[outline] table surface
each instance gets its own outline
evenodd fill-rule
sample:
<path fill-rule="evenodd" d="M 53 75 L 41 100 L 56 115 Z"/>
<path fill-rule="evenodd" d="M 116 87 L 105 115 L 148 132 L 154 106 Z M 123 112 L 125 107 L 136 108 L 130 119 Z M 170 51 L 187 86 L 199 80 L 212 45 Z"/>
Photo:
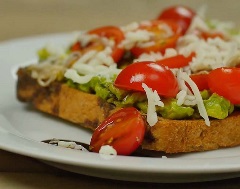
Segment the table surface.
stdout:
<path fill-rule="evenodd" d="M 0 42 L 21 37 L 46 34 L 88 29 L 103 25 L 123 25 L 134 21 L 138 21 L 156 17 L 161 9 L 169 5 L 179 4 L 177 0 L 160 1 L 158 0 L 123 0 L 119 1 L 105 0 L 74 0 L 70 1 L 64 0 L 43 0 L 39 1 L 35 0 L 0 0 Z M 206 188 L 204 189 L 212 188 L 240 188 L 240 178 L 229 179 L 220 181 L 205 182 L 199 183 L 170 184 L 154 183 L 141 183 L 111 180 L 91 177 L 67 172 L 47 165 L 35 159 L 0 150 L 0 188 L 6 188 L 10 189 L 21 188 L 28 189 L 37 188 L 63 188 L 68 189 L 80 187 L 83 188 L 113 188 L 143 188 L 150 187 L 155 188 L 159 187 L 166 188 Z M 209 16 L 214 16 L 220 19 L 227 20 L 232 20 L 238 23 L 240 4 L 239 0 L 228 0 L 228 7 L 225 6 L 226 0 L 204 0 L 188 1 L 183 0 L 181 2 L 194 8 L 198 8 L 203 5 L 208 5 L 210 11 L 206 14 Z"/>

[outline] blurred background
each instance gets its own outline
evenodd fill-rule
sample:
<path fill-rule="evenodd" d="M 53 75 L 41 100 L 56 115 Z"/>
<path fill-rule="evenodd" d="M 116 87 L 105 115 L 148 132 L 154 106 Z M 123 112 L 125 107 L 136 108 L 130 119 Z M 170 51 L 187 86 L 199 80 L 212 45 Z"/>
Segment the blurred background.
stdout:
<path fill-rule="evenodd" d="M 208 6 L 207 16 L 223 20 L 231 20 L 240 24 L 239 14 L 240 6 L 240 0 L 156 0 L 0 0 L 0 41 L 4 41 L 10 39 L 29 36 L 53 33 L 60 33 L 64 32 L 89 29 L 104 25 L 124 25 L 134 21 L 140 21 L 154 18 L 159 14 L 161 10 L 171 5 L 181 4 L 186 5 L 196 10 L 203 6 Z"/>

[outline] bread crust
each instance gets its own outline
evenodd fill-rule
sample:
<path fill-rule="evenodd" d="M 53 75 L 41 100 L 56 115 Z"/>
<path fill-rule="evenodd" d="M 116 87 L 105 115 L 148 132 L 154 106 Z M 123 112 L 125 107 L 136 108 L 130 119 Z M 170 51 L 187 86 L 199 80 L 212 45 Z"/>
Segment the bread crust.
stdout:
<path fill-rule="evenodd" d="M 19 69 L 17 75 L 18 73 L 17 90 L 17 97 L 20 101 L 24 102 L 28 102 L 32 104 L 35 108 L 41 111 L 72 122 L 84 127 L 94 130 L 104 119 L 115 111 L 116 111 L 116 107 L 106 102 L 100 98 L 95 95 L 82 92 L 73 88 L 68 87 L 67 85 L 59 82 L 54 82 L 50 85 L 46 87 L 41 87 L 35 79 L 32 79 L 29 73 L 26 69 Z"/>
<path fill-rule="evenodd" d="M 145 138 L 142 144 L 142 148 L 147 150 L 160 151 L 170 153 L 204 151 L 240 145 L 240 111 L 235 111 L 232 115 L 222 120 L 211 120 L 211 126 L 206 126 L 204 120 L 172 120 L 159 117 L 157 124 L 152 127 L 148 126 Z M 59 82 L 54 82 L 46 87 L 41 87 L 36 80 L 31 77 L 26 68 L 21 68 L 18 70 L 17 93 L 17 98 L 21 101 L 31 103 L 36 109 L 74 123 L 79 126 L 94 130 L 103 120 L 114 112 L 118 110 L 114 105 L 110 104 L 93 94 L 89 94 L 70 87 L 63 83 Z"/>

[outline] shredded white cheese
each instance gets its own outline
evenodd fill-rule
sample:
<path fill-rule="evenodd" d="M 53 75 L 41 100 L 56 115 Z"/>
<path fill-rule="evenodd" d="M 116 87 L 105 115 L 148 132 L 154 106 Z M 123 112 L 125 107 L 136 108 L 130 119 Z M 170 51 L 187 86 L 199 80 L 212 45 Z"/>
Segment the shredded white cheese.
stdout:
<path fill-rule="evenodd" d="M 148 61 L 158 61 L 163 59 L 172 57 L 178 55 L 178 53 L 176 49 L 172 48 L 167 48 L 164 55 L 160 52 L 156 52 L 144 53 L 140 55 L 136 60 L 135 58 L 133 62 Z"/>
<path fill-rule="evenodd" d="M 163 32 L 163 37 L 166 38 L 170 37 L 174 35 L 174 33 L 170 26 L 164 23 L 162 23 L 159 27 L 160 30 L 165 30 L 165 32 Z"/>
<path fill-rule="evenodd" d="M 119 74 L 121 70 L 122 69 L 117 69 L 115 65 L 109 67 L 101 65 L 95 66 L 84 64 L 80 65 L 79 67 L 80 68 L 74 67 L 78 69 L 69 69 L 65 72 L 64 76 L 69 79 L 70 79 L 74 82 L 81 84 L 87 83 L 88 82 L 95 76 L 101 76 L 101 75 L 107 78 L 109 78 L 113 76 L 115 74 Z"/>
<path fill-rule="evenodd" d="M 64 76 L 69 79 L 71 79 L 73 82 L 77 83 L 82 84 L 89 82 L 93 76 L 92 74 L 81 76 L 79 75 L 75 69 L 69 69 L 65 72 Z"/>
<path fill-rule="evenodd" d="M 170 48 L 165 50 L 165 54 L 158 52 L 145 53 L 139 56 L 134 62 L 145 61 L 155 61 L 160 60 L 181 54 L 187 57 L 194 51 L 195 56 L 187 67 L 180 70 L 176 69 L 171 70 L 177 78 L 180 90 L 176 97 L 178 105 L 197 106 L 201 116 L 205 119 L 206 125 L 211 125 L 199 91 L 196 85 L 189 76 L 190 74 L 204 70 L 210 70 L 221 67 L 232 67 L 240 64 L 240 34 L 231 35 L 230 32 L 235 26 L 231 23 L 221 22 L 214 20 L 207 22 L 203 20 L 204 16 L 204 10 L 201 14 L 194 17 L 190 26 L 185 35 L 178 40 L 176 49 Z M 114 40 L 89 34 L 85 32 L 80 32 L 74 42 L 79 41 L 83 47 L 87 46 L 91 41 L 96 41 L 105 46 L 103 50 L 90 50 L 85 53 L 75 52 L 67 54 L 67 50 L 58 46 L 48 45 L 45 47 L 50 55 L 46 61 L 32 67 L 32 77 L 36 79 L 40 85 L 45 86 L 49 85 L 52 81 L 56 80 L 58 74 L 62 73 L 65 77 L 70 79 L 77 83 L 82 84 L 87 83 L 93 77 L 99 75 L 103 75 L 108 78 L 114 74 L 118 74 L 121 70 L 117 69 L 117 65 L 112 58 L 112 48 L 115 44 Z M 130 50 L 133 46 L 144 47 L 154 45 L 154 33 L 139 28 L 140 25 L 150 26 L 152 22 L 146 21 L 139 23 L 135 22 L 120 28 L 124 33 L 125 38 L 119 46 L 125 50 Z M 147 86 L 144 82 L 142 85 L 146 93 L 148 100 L 147 122 L 152 126 L 157 122 L 156 106 L 164 106 L 157 92 Z M 214 38 L 210 38 L 206 40 L 196 35 L 196 31 L 201 31 L 209 33 L 220 32 L 229 40 L 225 40 L 218 37 Z M 172 29 L 167 25 L 162 24 L 160 30 L 164 30 L 163 37 L 168 37 L 173 35 Z M 131 82 L 144 80 L 142 74 L 137 74 L 131 78 Z M 186 86 L 186 82 L 190 86 L 191 90 Z"/>
<path fill-rule="evenodd" d="M 51 43 L 48 44 L 44 47 L 49 54 L 51 58 L 59 58 L 57 59 L 62 58 L 62 59 L 65 58 L 67 56 L 65 47 L 60 45 L 55 45 Z"/>
<path fill-rule="evenodd" d="M 110 47 L 106 47 L 105 49 L 101 51 L 91 50 L 90 50 L 84 54 L 74 63 L 73 68 L 75 69 L 79 67 L 81 67 L 82 64 L 99 65 L 106 65 L 108 66 L 116 64 L 112 58 L 111 56 L 112 50 Z"/>
<path fill-rule="evenodd" d="M 186 35 L 179 40 L 178 47 L 179 53 L 182 54 L 187 55 L 192 52 L 195 52 L 196 56 L 193 58 L 191 63 L 190 64 L 190 69 L 194 72 L 196 72 L 204 70 L 212 70 L 221 67 L 236 66 L 232 64 L 236 64 L 240 62 L 236 61 L 237 60 L 238 60 L 240 56 L 240 45 L 238 42 L 234 41 L 225 41 L 219 38 L 209 39 L 206 41 L 197 37 L 198 36 L 192 35 Z"/>
<path fill-rule="evenodd" d="M 157 122 L 158 121 L 158 117 L 156 111 L 156 106 L 164 107 L 164 105 L 159 96 L 156 90 L 154 91 L 150 88 L 144 83 L 142 83 L 142 86 L 146 93 L 146 94 L 148 100 L 147 117 L 147 121 L 150 126 L 154 126 Z"/>
<path fill-rule="evenodd" d="M 187 34 L 195 32 L 197 30 L 204 31 L 208 31 L 209 29 L 209 28 L 206 23 L 202 18 L 197 15 L 192 19 L 192 21 L 187 31 Z"/>
<path fill-rule="evenodd" d="M 85 32 L 78 32 L 80 33 L 76 33 L 76 36 L 74 41 L 77 42 L 75 41 L 79 41 L 84 48 L 89 42 L 90 42 L 99 38 L 99 36 L 95 35 L 94 34 L 90 35 Z"/>
<path fill-rule="evenodd" d="M 137 22 L 133 22 L 125 26 L 122 26 L 121 29 L 124 33 L 131 31 L 137 30 L 139 27 L 139 23 Z"/>
<path fill-rule="evenodd" d="M 214 28 L 210 28 L 210 27 L 203 19 L 198 16 L 195 16 L 186 34 L 179 39 L 177 45 L 177 49 L 178 53 L 183 55 L 188 56 L 193 52 L 195 53 L 195 57 L 193 58 L 189 68 L 193 72 L 198 72 L 204 70 L 212 70 L 221 67 L 226 67 L 235 66 L 240 63 L 240 41 L 235 36 L 231 36 L 229 31 L 235 27 L 232 23 L 222 22 L 211 20 L 211 25 L 214 25 Z M 196 31 L 205 32 L 210 34 L 216 32 L 220 33 L 228 38 L 228 41 L 218 37 L 212 38 L 208 38 L 207 40 L 203 39 L 197 35 L 196 36 Z"/>
<path fill-rule="evenodd" d="M 144 43 L 144 42 L 149 44 L 149 42 L 152 36 L 154 36 L 154 34 L 153 33 L 146 30 L 138 30 L 134 31 L 129 31 L 125 33 L 125 38 L 119 45 L 119 47 L 124 48 L 127 50 L 128 50 L 135 46 L 135 45 L 139 45 L 143 43 Z"/>
<path fill-rule="evenodd" d="M 180 95 L 177 97 L 179 98 L 178 101 L 179 104 L 183 102 L 180 101 L 183 101 L 185 98 L 187 104 L 186 105 L 193 105 L 197 104 L 198 109 L 201 116 L 204 119 L 207 126 L 210 126 L 210 121 L 205 107 L 199 90 L 197 86 L 189 76 L 186 72 L 182 72 L 180 69 L 178 75 L 178 80 L 180 80 L 185 82 L 189 85 L 193 92 L 194 97 L 190 97 L 189 95 L 188 99 L 186 98 L 187 94 L 185 87 L 184 86 L 184 91 L 186 92 L 182 92 L 180 93 L 184 93 L 185 96 L 181 98 L 179 97 Z M 192 101 L 192 104 L 191 103 Z"/>
<path fill-rule="evenodd" d="M 84 152 L 88 152 L 88 150 L 81 145 L 76 143 L 77 142 L 70 141 L 66 141 L 54 139 L 50 141 L 49 144 L 55 145 L 66 148 L 77 150 L 84 151 Z"/>
<path fill-rule="evenodd" d="M 144 53 L 140 55 L 136 60 L 135 58 L 133 62 L 136 63 L 134 62 L 149 61 L 155 61 L 163 59 L 163 55 L 159 52 L 152 52 L 148 53 Z"/>
<path fill-rule="evenodd" d="M 66 69 L 67 68 L 62 65 L 58 64 L 51 64 L 47 62 L 43 62 L 45 63 L 38 64 L 34 64 L 30 66 L 31 70 L 32 70 L 31 75 L 31 77 L 37 80 L 39 84 L 40 85 L 44 87 L 49 85 L 51 83 L 56 80 L 58 75 L 60 74 L 62 75 L 65 73 Z"/>
<path fill-rule="evenodd" d="M 112 146 L 108 145 L 104 145 L 103 147 L 102 145 L 99 151 L 100 154 L 107 155 L 111 155 L 116 156 L 117 154 L 117 152 Z"/>

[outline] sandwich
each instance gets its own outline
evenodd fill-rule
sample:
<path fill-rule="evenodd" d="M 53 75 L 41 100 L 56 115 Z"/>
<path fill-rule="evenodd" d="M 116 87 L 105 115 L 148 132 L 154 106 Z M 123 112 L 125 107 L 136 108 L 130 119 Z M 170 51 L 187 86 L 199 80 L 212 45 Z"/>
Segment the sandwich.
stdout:
<path fill-rule="evenodd" d="M 176 153 L 195 152 L 213 150 L 240 145 L 240 112 L 238 108 L 240 101 L 240 67 L 240 33 L 232 23 L 224 22 L 208 19 L 203 15 L 183 6 L 174 6 L 164 9 L 156 19 L 132 23 L 123 27 L 111 26 L 106 26 L 87 31 L 77 33 L 73 41 L 65 48 L 47 45 L 38 51 L 39 62 L 17 69 L 17 98 L 21 101 L 30 104 L 38 110 L 73 123 L 81 127 L 90 129 L 93 133 L 89 149 L 94 152 L 110 151 L 111 154 L 130 155 L 138 148 L 155 152 Z"/>

